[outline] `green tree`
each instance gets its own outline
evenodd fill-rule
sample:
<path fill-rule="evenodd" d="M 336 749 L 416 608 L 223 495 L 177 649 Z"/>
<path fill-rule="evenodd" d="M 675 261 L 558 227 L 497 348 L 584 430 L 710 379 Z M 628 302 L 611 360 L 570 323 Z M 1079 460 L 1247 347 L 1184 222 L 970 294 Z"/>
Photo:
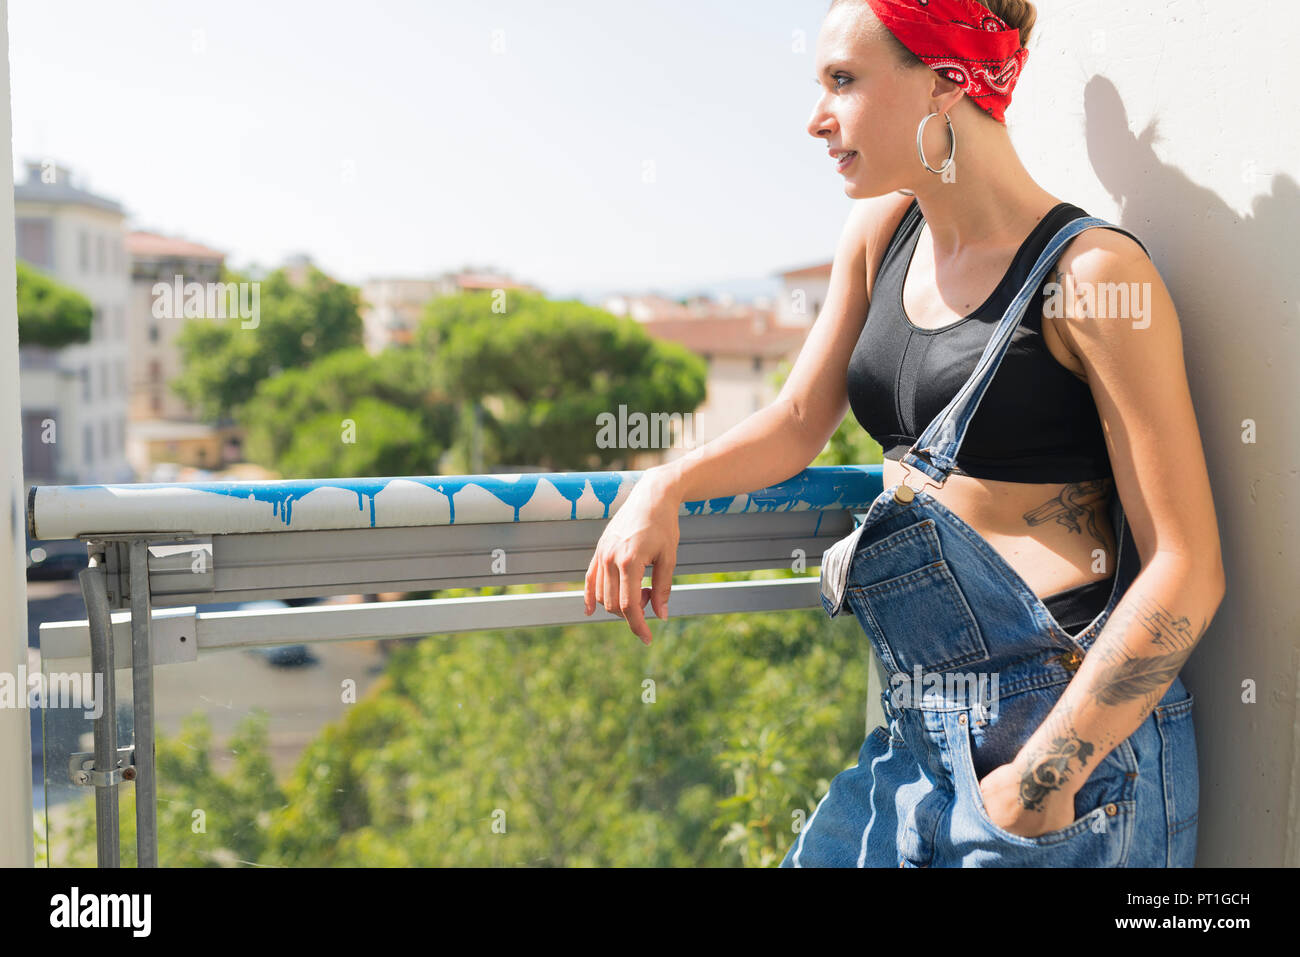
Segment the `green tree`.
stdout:
<path fill-rule="evenodd" d="M 339 350 L 304 368 L 290 370 L 259 383 L 254 399 L 240 408 L 239 420 L 246 430 L 245 454 L 250 461 L 256 461 L 286 477 L 333 477 L 437 474 L 441 456 L 453 441 L 459 408 L 438 381 L 432 364 L 415 349 L 385 349 L 375 356 L 360 347 Z"/>
<path fill-rule="evenodd" d="M 258 313 L 255 323 L 237 318 L 197 318 L 187 320 L 177 341 L 183 364 L 182 372 L 171 384 L 175 392 L 209 421 L 232 417 L 253 397 L 259 384 L 281 372 L 304 367 L 337 350 L 362 345 L 359 290 L 338 282 L 311 266 L 302 285 L 294 285 L 283 269 L 272 272 L 258 286 Z M 248 276 L 224 270 L 221 282 L 251 282 Z"/>
<path fill-rule="evenodd" d="M 93 305 L 84 295 L 55 281 L 47 275 L 19 259 L 16 263 L 16 290 L 19 342 L 20 346 L 35 345 L 58 349 L 71 344 L 88 342 L 91 338 L 93 319 Z"/>
<path fill-rule="evenodd" d="M 269 755 L 268 714 L 257 710 L 244 718 L 221 750 L 232 755 L 232 767 L 226 774 L 218 773 L 213 766 L 214 743 L 207 717 L 197 712 L 185 720 L 177 736 L 160 735 L 156 738 L 158 862 L 162 867 L 211 867 L 258 863 L 270 853 L 267 840 L 272 814 L 284 810 L 286 798 L 274 779 Z M 95 810 L 93 795 L 88 795 L 69 817 L 67 825 L 52 836 L 49 844 L 70 849 L 66 855 L 48 861 L 53 866 L 91 867 L 96 865 Z M 134 787 L 119 787 L 119 841 L 122 866 L 137 866 Z"/>
<path fill-rule="evenodd" d="M 772 866 L 783 856 L 833 778 L 851 759 L 863 740 L 868 648 L 854 619 L 829 620 L 818 610 L 675 619 L 658 626 L 650 649 L 633 640 L 622 622 L 480 632 L 430 638 L 394 653 L 377 685 L 307 747 L 285 783 L 271 780 L 261 716 L 228 745 L 237 765 L 225 775 L 214 772 L 204 722 L 195 718 L 178 739 L 158 742 L 160 863 L 175 865 L 390 866 Z M 78 810 L 79 835 L 71 864 L 94 864 L 93 802 Z M 131 863 L 133 808 L 123 792 L 123 862 Z M 206 831 L 195 832 L 195 810 L 205 811 Z"/>
<path fill-rule="evenodd" d="M 824 449 L 810 465 L 815 466 L 881 464 L 883 460 L 882 450 L 880 446 L 861 426 L 850 413 L 839 425 Z"/>
<path fill-rule="evenodd" d="M 415 336 L 416 346 L 434 361 L 450 392 L 466 403 L 458 447 L 463 461 L 468 461 L 473 406 L 480 407 L 483 460 L 490 464 L 529 464 L 545 470 L 580 470 L 604 468 L 625 463 L 633 449 L 599 446 L 599 417 L 606 414 L 618 417 L 620 404 L 630 413 L 682 415 L 694 411 L 706 396 L 707 364 L 682 346 L 653 340 L 635 320 L 621 319 L 577 301 L 550 301 L 539 295 L 512 291 L 503 295 L 486 292 L 440 297 L 430 303 Z"/>

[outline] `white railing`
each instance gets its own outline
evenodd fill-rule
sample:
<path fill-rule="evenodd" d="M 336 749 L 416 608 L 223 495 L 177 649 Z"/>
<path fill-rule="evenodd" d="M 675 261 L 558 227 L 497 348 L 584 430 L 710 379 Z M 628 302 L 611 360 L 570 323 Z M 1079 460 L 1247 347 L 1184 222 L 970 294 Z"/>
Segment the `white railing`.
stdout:
<path fill-rule="evenodd" d="M 156 777 L 154 766 L 153 665 L 197 660 L 200 649 L 364 639 L 384 639 L 497 628 L 622 620 L 602 609 L 587 617 L 582 590 L 246 611 L 198 612 L 196 605 L 233 601 L 581 581 L 605 524 L 626 499 L 641 472 L 570 472 L 518 474 L 163 484 L 32 487 L 28 500 L 28 532 L 38 540 L 81 538 L 87 543 L 91 564 L 80 573 L 87 620 L 40 625 L 42 668 L 89 658 L 91 672 L 104 681 L 92 753 L 71 755 L 67 772 L 71 784 L 95 788 L 98 866 L 118 867 L 118 785 L 132 780 L 136 790 L 137 860 L 141 866 L 157 866 Z M 881 466 L 812 467 L 779 484 L 737 496 L 683 503 L 675 575 L 782 568 L 804 573 L 793 578 L 673 585 L 671 601 L 673 617 L 820 607 L 817 569 L 823 551 L 854 528 L 854 512 L 864 512 L 882 490 Z M 132 667 L 133 743 L 123 748 L 117 743 L 115 668 Z"/>

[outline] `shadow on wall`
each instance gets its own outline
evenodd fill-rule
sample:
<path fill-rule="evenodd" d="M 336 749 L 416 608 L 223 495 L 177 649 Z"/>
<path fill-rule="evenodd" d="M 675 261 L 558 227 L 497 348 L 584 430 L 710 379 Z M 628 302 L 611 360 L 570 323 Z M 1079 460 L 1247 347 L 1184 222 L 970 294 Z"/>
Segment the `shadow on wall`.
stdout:
<path fill-rule="evenodd" d="M 1294 673 L 1295 593 L 1284 586 L 1298 557 L 1294 542 L 1297 476 L 1300 472 L 1300 418 L 1296 417 L 1296 373 L 1300 366 L 1300 271 L 1296 267 L 1296 231 L 1300 221 L 1300 190 L 1292 176 L 1274 175 L 1269 192 L 1256 195 L 1246 216 L 1239 215 L 1222 198 L 1158 156 L 1156 119 L 1134 136 L 1123 100 L 1111 80 L 1095 75 L 1084 88 L 1085 134 L 1091 165 L 1121 211 L 1118 224 L 1142 237 L 1173 299 L 1180 318 L 1188 378 L 1214 492 L 1228 582 L 1224 602 L 1186 670 L 1198 699 L 1196 720 L 1201 756 L 1201 821 L 1219 823 L 1273 809 L 1278 837 L 1287 823 L 1287 780 L 1262 778 L 1258 768 L 1269 761 L 1289 764 L 1295 741 L 1284 729 L 1294 722 L 1293 708 L 1266 690 L 1266 676 Z M 1283 866 L 1287 841 L 1261 844 L 1259 834 L 1230 833 L 1234 828 L 1201 827 L 1197 864 Z M 1258 704 L 1240 712 L 1241 681 L 1252 677 L 1261 683 Z M 1256 444 L 1243 443 L 1244 419 L 1255 422 Z M 1286 161 L 1283 156 L 1259 155 L 1259 168 Z M 1245 739 L 1251 746 L 1232 748 L 1226 742 Z M 1233 782 L 1259 781 L 1246 790 Z"/>
<path fill-rule="evenodd" d="M 1250 216 L 1241 217 L 1210 189 L 1194 183 L 1181 170 L 1160 160 L 1152 146 L 1159 139 L 1155 120 L 1136 137 L 1131 131 L 1125 107 L 1112 81 L 1098 75 L 1085 86 L 1086 142 L 1092 167 L 1122 212 L 1117 223 L 1144 239 L 1179 311 L 1189 381 L 1212 474 L 1223 475 L 1241 462 L 1213 462 L 1214 451 L 1240 447 L 1242 419 L 1254 419 L 1260 431 L 1278 442 L 1292 425 L 1295 400 L 1294 372 L 1300 365 L 1296 320 L 1300 313 L 1300 270 L 1296 269 L 1295 233 L 1300 220 L 1300 187 L 1287 175 L 1274 177 L 1272 194 L 1257 196 Z M 1224 337 L 1221 325 L 1232 324 L 1234 333 Z"/>

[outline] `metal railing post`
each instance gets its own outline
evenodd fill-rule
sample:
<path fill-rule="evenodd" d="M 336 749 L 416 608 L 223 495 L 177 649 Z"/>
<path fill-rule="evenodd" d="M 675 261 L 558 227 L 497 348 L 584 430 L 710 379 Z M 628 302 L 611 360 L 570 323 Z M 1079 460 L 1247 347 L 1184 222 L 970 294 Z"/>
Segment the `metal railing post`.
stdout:
<path fill-rule="evenodd" d="M 157 867 L 157 844 L 153 666 L 151 647 L 151 619 L 152 615 L 148 563 L 149 550 L 147 540 L 132 540 L 129 547 L 130 601 L 131 607 L 135 794 L 137 835 L 137 859 L 139 867 Z"/>
<path fill-rule="evenodd" d="M 114 657 L 110 613 L 106 589 L 103 551 L 91 551 L 88 567 L 78 572 L 86 608 L 91 641 L 92 675 L 102 675 L 102 700 L 97 703 L 101 714 L 93 720 L 94 766 L 89 777 L 95 786 L 97 863 L 100 868 L 120 868 L 119 829 L 119 797 L 115 772 L 118 762 Z"/>

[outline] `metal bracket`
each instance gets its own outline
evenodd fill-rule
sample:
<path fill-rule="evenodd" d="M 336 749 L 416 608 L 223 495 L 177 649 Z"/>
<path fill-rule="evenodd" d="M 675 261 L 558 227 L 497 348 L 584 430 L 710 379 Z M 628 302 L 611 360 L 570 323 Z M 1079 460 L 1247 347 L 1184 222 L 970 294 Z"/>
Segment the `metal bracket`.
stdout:
<path fill-rule="evenodd" d="M 95 761 L 93 752 L 74 752 L 69 759 L 69 779 L 74 786 L 91 787 L 108 787 L 135 779 L 134 746 L 126 746 L 118 749 L 117 767 L 109 770 L 95 770 L 94 765 Z"/>
<path fill-rule="evenodd" d="M 162 543 L 184 541 L 195 538 L 194 534 L 185 532 L 155 533 L 91 533 L 81 536 L 91 554 L 102 553 L 104 557 L 106 592 L 110 609 L 122 609 L 130 606 L 130 584 L 129 552 L 131 541 L 145 539 L 151 543 Z"/>

